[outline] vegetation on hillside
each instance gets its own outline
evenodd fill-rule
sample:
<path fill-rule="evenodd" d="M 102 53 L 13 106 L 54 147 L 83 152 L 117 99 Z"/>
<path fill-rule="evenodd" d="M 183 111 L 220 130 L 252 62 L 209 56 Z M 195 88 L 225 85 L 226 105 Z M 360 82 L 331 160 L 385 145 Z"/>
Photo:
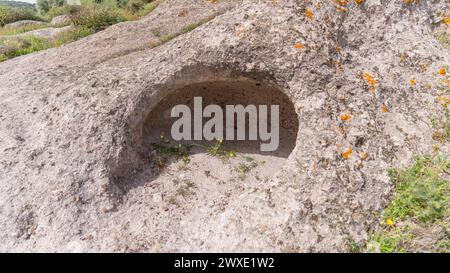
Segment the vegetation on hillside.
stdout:
<path fill-rule="evenodd" d="M 29 8 L 27 9 L 35 10 L 35 6 L 34 4 L 18 1 L 12 1 L 0 0 L 0 6 L 4 6 L 12 8 Z"/>
<path fill-rule="evenodd" d="M 0 25 L 2 25 L 19 20 L 27 19 L 51 21 L 55 17 L 61 15 L 65 15 L 69 16 L 72 27 L 68 30 L 58 34 L 54 39 L 46 39 L 27 36 L 19 37 L 9 36 L 23 33 L 40 28 L 49 27 L 49 24 L 34 24 L 12 28 L 0 28 L 0 61 L 2 61 L 22 55 L 72 42 L 106 28 L 111 25 L 121 22 L 138 19 L 143 16 L 154 10 L 163 0 L 82 0 L 82 6 L 72 6 L 68 5 L 62 0 L 39 0 L 37 6 L 38 6 L 39 14 L 30 10 L 28 17 L 15 15 L 19 10 L 8 8 L 4 8 L 4 14 L 0 8 Z"/>
<path fill-rule="evenodd" d="M 395 194 L 390 204 L 383 212 L 381 226 L 376 232 L 372 234 L 366 246 L 364 251 L 389 253 L 396 252 L 441 252 L 450 253 L 450 155 L 436 155 L 417 157 L 412 165 L 405 169 L 391 169 L 389 174 L 396 187 Z M 352 250 L 358 250 L 357 246 L 353 244 Z"/>
<path fill-rule="evenodd" d="M 7 24 L 22 20 L 36 20 L 41 21 L 42 19 L 34 10 L 29 8 L 23 7 L 16 8 L 7 6 L 4 6 L 0 5 L 0 27 L 2 27 Z"/>

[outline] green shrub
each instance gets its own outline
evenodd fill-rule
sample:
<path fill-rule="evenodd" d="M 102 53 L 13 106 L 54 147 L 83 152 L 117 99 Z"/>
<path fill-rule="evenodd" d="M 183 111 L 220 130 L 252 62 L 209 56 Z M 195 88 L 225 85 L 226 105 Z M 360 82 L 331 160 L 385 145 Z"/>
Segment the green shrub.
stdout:
<path fill-rule="evenodd" d="M 37 2 L 36 4 L 39 12 L 43 15 L 47 13 L 51 9 L 55 7 L 63 6 L 65 3 L 65 1 L 63 0 L 37 0 Z"/>
<path fill-rule="evenodd" d="M 32 36 L 26 36 L 26 37 L 7 40 L 1 43 L 11 49 L 5 54 L 4 59 L 8 58 L 12 58 L 27 54 L 34 52 L 43 50 L 52 47 L 52 43 L 49 40 Z"/>
<path fill-rule="evenodd" d="M 47 12 L 45 17 L 50 21 L 55 17 L 62 15 L 70 15 L 74 14 L 80 10 L 80 6 L 64 5 L 63 6 L 59 6 L 53 7 Z"/>
<path fill-rule="evenodd" d="M 82 6 L 80 10 L 70 17 L 73 25 L 90 29 L 94 32 L 105 28 L 108 26 L 121 22 L 126 21 L 125 16 L 116 10 L 110 7 L 102 5 L 91 5 L 87 6 Z"/>
<path fill-rule="evenodd" d="M 132 13 L 136 13 L 144 7 L 145 3 L 143 0 L 129 0 L 127 4 L 126 5 L 126 9 Z"/>
<path fill-rule="evenodd" d="M 450 215 L 450 183 L 448 176 L 450 165 L 450 157 L 446 155 L 437 155 L 433 156 L 422 156 L 416 158 L 413 165 L 405 169 L 393 169 L 388 172 L 396 187 L 395 195 L 391 203 L 383 212 L 383 224 L 375 233 L 371 235 L 366 246 L 366 252 L 415 252 L 419 251 L 444 252 L 450 252 L 450 242 L 448 234 Z M 432 232 L 433 236 L 427 236 Z"/>
<path fill-rule="evenodd" d="M 39 16 L 30 9 L 25 8 L 21 8 L 15 9 L 7 7 L 0 6 L 0 26 L 3 26 L 7 24 L 22 20 L 43 20 Z"/>
<path fill-rule="evenodd" d="M 153 11 L 156 7 L 164 1 L 165 0 L 157 0 L 155 1 L 151 1 L 144 5 L 137 13 L 137 15 L 141 16 L 141 17 L 146 15 Z"/>
<path fill-rule="evenodd" d="M 443 218 L 445 213 L 449 213 L 450 189 L 449 181 L 444 180 L 440 176 L 442 172 L 446 172 L 450 166 L 450 162 L 448 157 L 439 157 L 435 158 L 427 157 L 418 157 L 415 161 L 414 165 L 408 169 L 404 170 L 391 170 L 390 175 L 392 180 L 396 185 L 396 195 L 390 206 L 385 210 L 385 217 L 394 220 L 399 219 L 403 220 L 407 217 L 412 217 L 422 222 L 431 222 Z"/>
<path fill-rule="evenodd" d="M 12 28 L 0 28 L 0 36 L 16 35 L 17 34 L 23 33 L 34 30 L 48 27 L 50 25 L 46 24 L 29 24 L 20 27 Z"/>
<path fill-rule="evenodd" d="M 55 39 L 54 45 L 56 46 L 60 46 L 67 43 L 73 42 L 90 35 L 94 33 L 91 29 L 83 27 L 76 27 L 74 28 L 69 30 L 58 34 Z"/>

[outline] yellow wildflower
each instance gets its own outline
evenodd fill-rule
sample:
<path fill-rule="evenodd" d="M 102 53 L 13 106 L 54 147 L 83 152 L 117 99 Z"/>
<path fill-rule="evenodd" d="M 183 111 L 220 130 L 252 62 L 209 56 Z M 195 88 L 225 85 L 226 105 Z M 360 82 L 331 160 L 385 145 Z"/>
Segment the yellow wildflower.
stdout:
<path fill-rule="evenodd" d="M 386 224 L 389 226 L 393 226 L 394 225 L 394 221 L 393 220 L 389 218 L 389 219 L 386 220 Z"/>

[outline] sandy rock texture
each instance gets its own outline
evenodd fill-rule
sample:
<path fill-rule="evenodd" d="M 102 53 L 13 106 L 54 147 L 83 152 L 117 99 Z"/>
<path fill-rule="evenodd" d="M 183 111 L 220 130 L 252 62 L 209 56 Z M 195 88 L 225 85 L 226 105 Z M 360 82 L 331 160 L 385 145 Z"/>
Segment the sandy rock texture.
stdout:
<path fill-rule="evenodd" d="M 387 168 L 406 165 L 414 154 L 429 153 L 436 144 L 445 152 L 450 152 L 448 143 L 440 143 L 432 139 L 433 129 L 430 117 L 443 116 L 438 86 L 443 77 L 436 72 L 450 61 L 449 51 L 434 38 L 434 31 L 440 23 L 439 13 L 449 10 L 448 1 L 423 1 L 409 6 L 402 1 L 368 0 L 359 5 L 352 1 L 237 1 L 167 0 L 142 20 L 117 24 L 101 32 L 64 46 L 12 59 L 0 64 L 0 251 L 96 252 L 107 251 L 228 251 L 323 252 L 346 251 L 347 240 L 362 242 L 377 223 L 379 213 L 391 196 L 393 186 L 387 175 Z M 245 178 L 239 176 L 234 165 L 245 153 L 225 163 L 202 152 L 195 153 L 187 167 L 177 160 L 156 174 L 151 150 L 147 144 L 149 115 L 165 97 L 187 87 L 207 83 L 204 90 L 217 90 L 216 82 L 238 88 L 253 83 L 265 90 L 278 89 L 287 96 L 295 109 L 298 128 L 292 151 L 286 156 L 251 155 L 259 162 L 266 161 L 250 171 Z M 160 38 L 175 33 L 181 34 L 163 44 Z M 204 23 L 191 31 L 184 31 L 189 25 Z"/>
<path fill-rule="evenodd" d="M 67 15 L 61 15 L 54 17 L 51 21 L 51 25 L 57 25 L 55 26 L 61 25 L 70 24 L 70 17 Z"/>
<path fill-rule="evenodd" d="M 7 24 L 3 27 L 8 28 L 14 28 L 21 27 L 29 25 L 45 25 L 46 23 L 41 21 L 29 20 L 23 20 L 19 21 Z"/>

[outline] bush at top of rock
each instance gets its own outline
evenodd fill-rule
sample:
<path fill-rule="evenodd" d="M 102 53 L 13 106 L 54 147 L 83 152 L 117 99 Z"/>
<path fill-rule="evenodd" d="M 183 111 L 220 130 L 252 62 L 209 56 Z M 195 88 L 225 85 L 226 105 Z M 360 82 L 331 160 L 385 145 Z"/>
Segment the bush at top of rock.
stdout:
<path fill-rule="evenodd" d="M 45 13 L 49 12 L 49 10 L 55 7 L 63 6 L 65 3 L 65 1 L 63 0 L 37 0 L 37 2 L 36 4 L 38 9 L 41 14 L 45 14 Z"/>
<path fill-rule="evenodd" d="M 88 6 L 82 6 L 80 10 L 70 17 L 72 22 L 75 26 L 80 26 L 91 29 L 95 31 L 100 30 L 106 27 L 120 22 L 127 21 L 126 16 L 122 13 L 117 10 L 106 5 L 90 5 Z"/>
<path fill-rule="evenodd" d="M 25 8 L 20 8 L 16 9 L 3 6 L 0 6 L 0 26 L 3 26 L 7 24 L 22 20 L 35 20 L 42 21 L 42 18 L 41 18 L 33 11 L 29 9 Z"/>
<path fill-rule="evenodd" d="M 65 15 L 70 15 L 80 10 L 80 6 L 64 5 L 62 6 L 56 6 L 51 8 L 45 15 L 46 19 L 50 21 L 54 18 L 58 16 Z"/>

